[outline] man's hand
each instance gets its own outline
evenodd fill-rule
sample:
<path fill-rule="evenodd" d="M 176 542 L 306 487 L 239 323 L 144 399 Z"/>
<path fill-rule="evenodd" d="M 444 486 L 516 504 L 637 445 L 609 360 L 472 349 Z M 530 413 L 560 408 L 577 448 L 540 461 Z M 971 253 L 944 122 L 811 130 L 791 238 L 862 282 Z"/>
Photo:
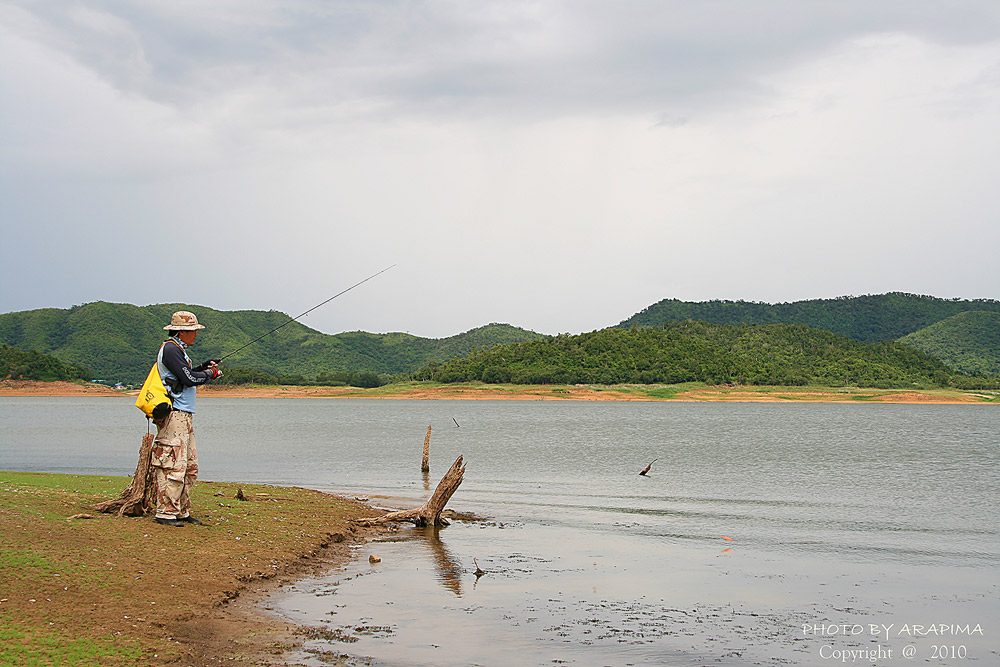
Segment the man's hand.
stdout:
<path fill-rule="evenodd" d="M 221 370 L 213 360 L 208 367 L 204 371 L 210 375 L 212 379 L 216 379 L 223 376 L 223 372 Z"/>

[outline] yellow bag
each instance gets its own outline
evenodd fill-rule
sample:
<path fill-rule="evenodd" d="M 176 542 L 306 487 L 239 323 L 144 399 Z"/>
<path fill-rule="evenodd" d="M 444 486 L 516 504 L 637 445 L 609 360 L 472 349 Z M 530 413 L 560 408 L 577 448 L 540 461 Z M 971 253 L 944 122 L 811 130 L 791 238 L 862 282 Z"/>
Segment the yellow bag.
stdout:
<path fill-rule="evenodd" d="M 157 363 L 154 363 L 146 379 L 139 392 L 136 405 L 149 418 L 157 420 L 167 417 L 172 407 L 172 402 L 167 393 L 159 373 Z"/>

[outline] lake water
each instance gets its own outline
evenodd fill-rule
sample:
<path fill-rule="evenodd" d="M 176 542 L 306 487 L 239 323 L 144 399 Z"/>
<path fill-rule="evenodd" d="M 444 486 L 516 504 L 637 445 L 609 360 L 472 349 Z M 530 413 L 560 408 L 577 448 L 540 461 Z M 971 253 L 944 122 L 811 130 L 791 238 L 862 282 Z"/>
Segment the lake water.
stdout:
<path fill-rule="evenodd" d="M 346 569 L 295 584 L 268 602 L 273 611 L 294 621 L 325 628 L 295 660 L 320 666 L 331 653 L 356 656 L 376 665 L 657 665 L 999 664 L 1000 644 L 1000 411 L 994 406 L 778 404 L 199 399 L 196 423 L 203 479 L 307 486 L 409 507 L 423 500 L 459 453 L 468 463 L 464 482 L 448 506 L 484 519 L 458 522 L 440 531 L 408 529 L 359 550 L 359 558 Z M 0 398 L 0 469 L 130 475 L 145 422 L 128 400 L 83 398 Z M 427 425 L 432 425 L 430 477 L 418 472 Z M 637 473 L 656 458 L 647 478 Z M 371 552 L 383 560 L 374 566 L 366 558 Z"/>

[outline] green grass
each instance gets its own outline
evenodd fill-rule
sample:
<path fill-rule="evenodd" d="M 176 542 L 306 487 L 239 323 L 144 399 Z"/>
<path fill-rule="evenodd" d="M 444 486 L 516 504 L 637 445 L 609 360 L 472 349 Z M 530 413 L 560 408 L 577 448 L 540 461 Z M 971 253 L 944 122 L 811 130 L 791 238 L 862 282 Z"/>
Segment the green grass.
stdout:
<path fill-rule="evenodd" d="M 641 387 L 637 388 L 639 392 L 651 398 L 664 399 L 674 399 L 680 393 L 704 387 L 704 383 L 694 382 L 662 386 Z"/>
<path fill-rule="evenodd" d="M 128 478 L 112 476 L 49 475 L 44 473 L 0 471 L 0 485 L 6 484 L 42 489 L 58 490 L 73 494 L 101 495 L 116 494 L 128 483 Z M 5 487 L 0 486 L 0 491 Z"/>
<path fill-rule="evenodd" d="M 110 635 L 95 637 L 80 637 L 68 636 L 66 632 L 26 629 L 10 622 L 5 617 L 0 632 L 0 667 L 37 667 L 47 666 L 84 667 L 100 665 L 135 664 L 143 657 L 143 649 L 139 642 Z"/>
<path fill-rule="evenodd" d="M 5 575 L 14 577 L 23 576 L 35 576 L 40 575 L 50 577 L 60 573 L 64 569 L 47 557 L 35 553 L 30 550 L 6 550 L 0 554 L 0 569 L 5 570 Z M 26 569 L 33 570 L 25 573 Z"/>
<path fill-rule="evenodd" d="M 121 518 L 94 512 L 93 503 L 115 497 L 130 482 L 128 477 L 65 475 L 0 471 L 0 602 L 0 667 L 34 665 L 73 667 L 163 665 L 176 663 L 188 648 L 168 639 L 172 621 L 210 613 L 239 586 L 266 573 L 278 574 L 313 553 L 335 533 L 348 534 L 347 519 L 369 511 L 352 502 L 306 489 L 246 484 L 199 482 L 192 493 L 194 503 L 207 526 L 180 530 L 159 528 L 148 518 Z M 164 554 L 174 548 L 184 549 L 184 568 L 163 567 Z M 250 498 L 247 502 L 234 501 L 235 490 L 241 487 Z M 77 513 L 90 513 L 93 519 L 66 520 Z M 186 584 L 195 577 L 197 589 Z"/>
<path fill-rule="evenodd" d="M 107 577 L 79 566 L 77 561 L 70 556 L 62 559 L 54 559 L 39 552 L 30 545 L 26 545 L 22 548 L 7 548 L 0 551 L 0 570 L 11 584 L 16 581 L 50 582 L 54 585 L 72 581 L 74 586 L 92 589 L 106 589 L 111 585 Z"/>

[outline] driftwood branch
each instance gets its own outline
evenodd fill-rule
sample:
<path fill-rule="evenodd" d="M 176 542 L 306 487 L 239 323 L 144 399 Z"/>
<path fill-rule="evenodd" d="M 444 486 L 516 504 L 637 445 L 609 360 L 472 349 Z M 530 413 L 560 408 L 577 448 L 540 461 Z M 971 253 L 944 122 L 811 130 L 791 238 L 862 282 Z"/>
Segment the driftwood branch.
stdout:
<path fill-rule="evenodd" d="M 121 493 L 118 498 L 103 502 L 95 506 L 96 510 L 103 513 L 115 513 L 119 516 L 142 516 L 153 509 L 157 486 L 154 471 L 151 465 L 151 455 L 154 438 L 153 434 L 147 433 L 143 437 L 139 452 L 139 458 L 136 469 L 131 482 Z"/>
<path fill-rule="evenodd" d="M 451 497 L 462 482 L 465 469 L 463 462 L 463 456 L 459 456 L 441 480 L 430 499 L 418 508 L 394 512 L 376 518 L 360 519 L 356 522 L 365 525 L 372 525 L 389 522 L 411 522 L 418 526 L 424 526 L 447 525 L 447 521 L 440 516 Z"/>

